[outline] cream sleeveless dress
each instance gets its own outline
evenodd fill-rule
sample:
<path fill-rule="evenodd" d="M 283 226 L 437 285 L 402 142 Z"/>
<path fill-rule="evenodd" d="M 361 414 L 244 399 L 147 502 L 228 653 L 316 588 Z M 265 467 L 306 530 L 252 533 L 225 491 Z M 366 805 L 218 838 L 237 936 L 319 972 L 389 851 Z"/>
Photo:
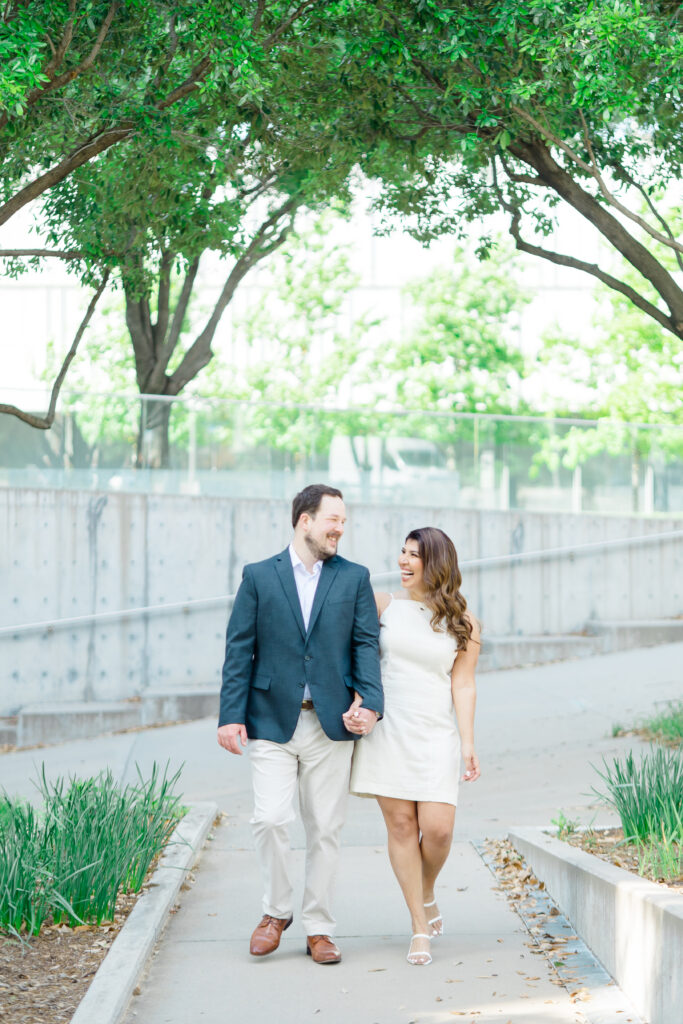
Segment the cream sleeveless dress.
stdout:
<path fill-rule="evenodd" d="M 384 796 L 417 801 L 433 801 L 456 805 L 460 770 L 460 744 L 452 698 L 450 675 L 457 652 L 455 638 L 445 632 L 435 632 L 430 625 L 431 611 L 412 599 L 392 599 L 380 617 L 380 644 L 382 681 L 385 697 L 385 715 L 369 735 L 355 742 L 350 785 L 350 792 L 358 796 Z"/>

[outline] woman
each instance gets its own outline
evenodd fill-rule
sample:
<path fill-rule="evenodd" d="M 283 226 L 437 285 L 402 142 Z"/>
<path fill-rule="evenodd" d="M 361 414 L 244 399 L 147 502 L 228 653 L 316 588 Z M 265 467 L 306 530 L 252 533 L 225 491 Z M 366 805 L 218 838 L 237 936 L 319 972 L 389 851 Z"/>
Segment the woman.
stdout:
<path fill-rule="evenodd" d="M 431 964 L 430 940 L 443 933 L 443 922 L 434 895 L 434 884 L 451 848 L 461 752 L 465 767 L 463 781 L 474 782 L 481 774 L 474 746 L 475 672 L 480 646 L 480 629 L 459 589 L 461 580 L 456 551 L 450 539 L 439 529 L 428 527 L 409 532 L 399 558 L 402 592 L 377 594 L 385 710 L 383 722 L 355 746 L 350 789 L 357 796 L 376 796 L 387 826 L 389 856 L 411 916 L 412 937 L 407 959 L 413 965 Z M 350 711 L 344 718 L 349 731 L 363 732 Z"/>

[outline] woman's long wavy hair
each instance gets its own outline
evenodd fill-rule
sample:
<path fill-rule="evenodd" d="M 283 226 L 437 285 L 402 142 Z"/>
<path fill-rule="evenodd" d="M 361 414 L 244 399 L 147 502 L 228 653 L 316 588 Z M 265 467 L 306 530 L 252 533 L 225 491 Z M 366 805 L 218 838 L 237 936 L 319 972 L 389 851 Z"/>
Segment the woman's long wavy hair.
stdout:
<path fill-rule="evenodd" d="M 442 530 L 431 526 L 413 530 L 406 536 L 406 541 L 413 540 L 417 543 L 423 566 L 423 580 L 426 594 L 423 602 L 432 612 L 431 625 L 433 629 L 443 628 L 456 639 L 457 649 L 462 651 L 466 648 L 472 633 L 472 624 L 466 615 L 467 603 L 459 588 L 462 582 L 456 550 L 451 540 Z"/>

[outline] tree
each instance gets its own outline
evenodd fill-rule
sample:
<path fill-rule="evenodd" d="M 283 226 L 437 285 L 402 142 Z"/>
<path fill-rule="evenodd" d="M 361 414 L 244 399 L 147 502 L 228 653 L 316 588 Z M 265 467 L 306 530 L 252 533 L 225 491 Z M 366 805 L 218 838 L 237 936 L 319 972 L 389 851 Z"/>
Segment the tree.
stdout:
<path fill-rule="evenodd" d="M 262 65 L 286 52 L 288 33 L 318 0 L 305 0 L 293 9 L 289 3 L 228 3 L 221 0 L 182 0 L 171 5 L 157 0 L 7 0 L 0 17 L 0 227 L 25 206 L 108 150 L 131 140 L 157 141 L 176 111 L 181 111 L 189 99 L 208 93 L 244 100 L 260 94 Z"/>
<path fill-rule="evenodd" d="M 308 227 L 294 233 L 273 262 L 264 285 L 265 300 L 251 307 L 243 318 L 235 323 L 236 333 L 253 348 L 260 343 L 267 351 L 262 363 L 249 369 L 233 394 L 256 404 L 253 410 L 247 410 L 249 436 L 255 444 L 296 455 L 306 452 L 313 469 L 317 458 L 326 456 L 333 435 L 367 427 L 368 415 L 333 408 L 341 403 L 348 405 L 355 383 L 360 378 L 359 359 L 368 346 L 369 335 L 380 322 L 365 313 L 349 321 L 345 316 L 345 306 L 360 277 L 352 270 L 353 255 L 350 246 L 336 244 L 331 236 L 341 211 L 338 205 L 336 212 L 326 212 Z M 320 406 L 326 407 L 326 416 L 320 417 Z"/>
<path fill-rule="evenodd" d="M 681 458 L 683 451 L 683 410 L 680 384 L 683 367 L 683 342 L 641 314 L 625 297 L 598 286 L 596 297 L 602 301 L 595 319 L 596 332 L 586 337 L 572 337 L 557 331 L 547 335 L 541 357 L 546 366 L 556 375 L 570 377 L 577 387 L 575 394 L 582 396 L 570 404 L 565 399 L 555 410 L 558 415 L 587 417 L 590 421 L 599 420 L 597 425 L 573 426 L 562 435 L 550 438 L 541 450 L 541 459 L 551 465 L 559 463 L 572 470 L 587 464 L 591 458 L 603 452 L 618 455 L 630 452 L 631 506 L 634 512 L 641 510 L 642 467 L 645 460 L 652 457 L 661 462 Z M 633 275 L 626 267 L 622 276 L 627 280 Z"/>
<path fill-rule="evenodd" d="M 408 408 L 444 412 L 479 412 L 508 414 L 523 411 L 520 388 L 525 363 L 519 347 L 512 339 L 516 317 L 527 298 L 515 280 L 514 260 L 509 252 L 493 250 L 482 264 L 473 263 L 462 247 L 456 247 L 451 265 L 439 267 L 425 278 L 411 283 L 406 290 L 418 315 L 417 321 L 407 335 L 389 345 L 387 351 L 376 355 L 374 369 L 383 392 L 382 397 Z"/>
<path fill-rule="evenodd" d="M 346 87 L 358 94 L 357 114 L 383 142 L 369 150 L 365 167 L 384 181 L 383 209 L 411 224 L 416 235 L 425 240 L 447 232 L 462 238 L 472 220 L 504 212 L 518 250 L 585 272 L 621 294 L 666 331 L 683 338 L 683 288 L 655 249 L 665 247 L 683 270 L 683 246 L 656 204 L 655 195 L 680 183 L 683 154 L 680 89 L 683 54 L 679 4 L 664 0 L 597 0 L 593 3 L 536 0 L 522 5 L 513 0 L 480 3 L 390 2 L 363 5 L 364 31 L 357 32 L 357 11 L 338 22 Z M 637 272 L 632 280 L 607 271 L 590 258 L 591 243 L 586 239 L 579 254 L 560 253 L 528 239 L 526 230 L 549 236 L 560 208 L 572 209 Z M 647 204 L 646 217 L 636 210 L 641 199 Z"/>
<path fill-rule="evenodd" d="M 53 248 L 42 252 L 67 258 L 86 284 L 111 273 L 121 282 L 126 298 L 126 319 L 135 356 L 138 387 L 143 394 L 176 397 L 212 358 L 211 343 L 221 317 L 245 275 L 284 241 L 300 205 L 313 207 L 341 191 L 354 160 L 345 141 L 326 134 L 310 115 L 326 98 L 318 77 L 314 88 L 304 80 L 300 67 L 309 43 L 306 33 L 285 33 L 312 4 L 306 2 L 288 13 L 285 5 L 258 5 L 260 15 L 249 24 L 260 31 L 259 44 L 273 59 L 261 62 L 258 87 L 268 98 L 257 97 L 253 81 L 249 92 L 237 97 L 233 86 L 191 94 L 180 110 L 157 110 L 152 129 L 101 155 L 98 161 L 75 169 L 51 188 L 42 201 L 41 215 Z M 182 344 L 181 336 L 202 254 L 212 249 L 233 261 L 215 308 L 191 344 Z M 168 464 L 168 424 L 172 404 L 142 402 L 138 463 Z M 49 427 L 54 415 L 57 393 L 79 341 L 82 330 L 56 380 L 47 417 L 34 417 L 8 405 L 1 408 L 39 426 Z M 171 304 L 171 281 L 174 270 L 182 272 L 182 284 Z M 297 116 L 308 93 L 308 117 Z M 143 439 L 151 437 L 150 451 L 143 452 Z M 275 51 L 280 35 L 290 41 Z"/>

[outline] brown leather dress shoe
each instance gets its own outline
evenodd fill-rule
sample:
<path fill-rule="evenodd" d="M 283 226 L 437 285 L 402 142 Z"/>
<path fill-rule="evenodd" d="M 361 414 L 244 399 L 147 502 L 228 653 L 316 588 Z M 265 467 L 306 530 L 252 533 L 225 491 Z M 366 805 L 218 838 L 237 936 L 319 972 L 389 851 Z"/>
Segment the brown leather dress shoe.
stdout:
<path fill-rule="evenodd" d="M 283 931 L 287 929 L 292 922 L 293 918 L 285 919 L 276 918 L 265 914 L 251 936 L 250 947 L 250 953 L 255 956 L 264 956 L 274 951 L 278 948 Z"/>
<path fill-rule="evenodd" d="M 342 956 L 341 952 L 330 937 L 325 935 L 314 935 L 307 937 L 307 955 L 310 955 L 315 963 L 326 964 L 341 963 Z"/>

